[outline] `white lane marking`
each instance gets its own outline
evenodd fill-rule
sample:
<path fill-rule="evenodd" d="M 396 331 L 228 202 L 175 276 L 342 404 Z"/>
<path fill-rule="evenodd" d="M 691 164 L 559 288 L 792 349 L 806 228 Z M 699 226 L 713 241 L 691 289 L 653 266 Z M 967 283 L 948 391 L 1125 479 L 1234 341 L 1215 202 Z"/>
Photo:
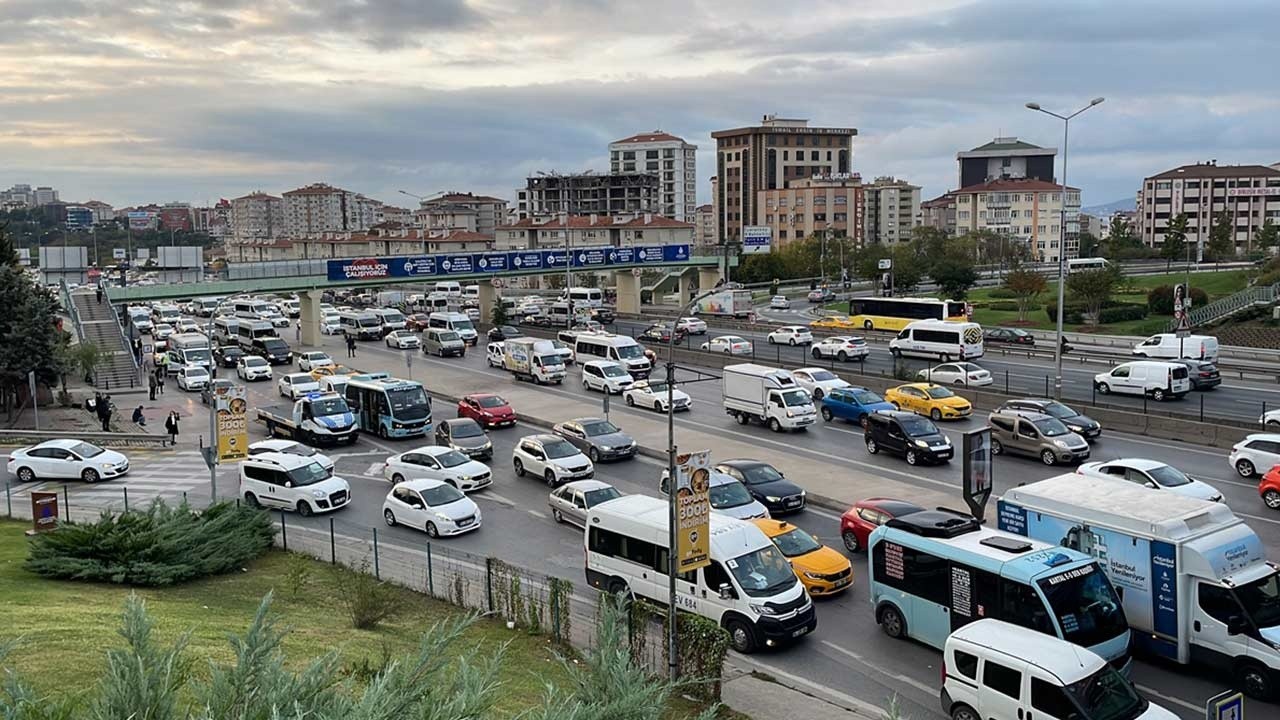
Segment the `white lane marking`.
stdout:
<path fill-rule="evenodd" d="M 1241 517 L 1273 524 L 1280 525 L 1280 520 L 1256 515 L 1233 511 L 1237 515 Z"/>
<path fill-rule="evenodd" d="M 529 514 L 542 519 L 548 519 L 550 516 L 543 512 L 538 510 L 529 509 L 525 511 Z"/>
<path fill-rule="evenodd" d="M 811 505 L 806 505 L 805 510 L 806 513 L 823 517 L 833 520 L 839 521 L 842 519 L 841 515 L 836 514 L 825 510 L 826 509 L 819 509 Z"/>
<path fill-rule="evenodd" d="M 902 682 L 918 689 L 929 695 L 935 694 L 938 689 L 923 682 L 902 674 L 885 671 L 877 664 L 870 662 L 861 655 L 826 640 L 821 640 L 822 645 L 845 655 L 867 668 L 893 679 Z"/>
<path fill-rule="evenodd" d="M 806 688 L 809 693 L 822 700 L 837 705 L 843 705 L 845 709 L 862 712 L 873 718 L 885 717 L 886 713 L 884 709 L 855 697 L 788 672 L 777 667 L 754 658 L 748 658 L 734 652 L 733 662 L 754 666 L 775 677 L 783 678 L 796 685 Z M 931 694 L 936 694 L 936 690 L 931 690 Z"/>
<path fill-rule="evenodd" d="M 1204 712 L 1204 707 L 1196 705 L 1185 700 L 1164 694 L 1150 687 L 1144 685 L 1136 684 L 1135 686 L 1147 695 L 1157 697 L 1162 700 L 1175 704 L 1188 709 L 1195 713 L 1199 714 Z"/>
<path fill-rule="evenodd" d="M 468 496 L 476 500 L 486 500 L 509 507 L 516 507 L 516 502 L 506 497 L 496 493 L 491 492 L 487 489 L 477 490 L 475 494 Z"/>
<path fill-rule="evenodd" d="M 383 463 L 371 463 L 362 475 L 364 477 L 377 477 L 382 480 L 380 473 L 385 464 Z"/>

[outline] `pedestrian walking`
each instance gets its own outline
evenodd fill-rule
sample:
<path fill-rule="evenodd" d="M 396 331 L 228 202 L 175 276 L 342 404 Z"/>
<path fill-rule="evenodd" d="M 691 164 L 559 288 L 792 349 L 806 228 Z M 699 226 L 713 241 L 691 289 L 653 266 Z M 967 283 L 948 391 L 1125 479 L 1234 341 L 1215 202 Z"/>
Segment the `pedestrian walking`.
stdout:
<path fill-rule="evenodd" d="M 157 379 L 157 386 L 160 394 L 163 395 L 165 387 L 165 375 L 162 371 Z"/>
<path fill-rule="evenodd" d="M 102 289 L 99 285 L 99 287 L 95 288 L 95 293 L 97 304 L 102 304 L 104 294 Z"/>
<path fill-rule="evenodd" d="M 170 436 L 170 446 L 176 445 L 176 438 L 179 433 L 179 414 L 175 411 L 171 411 L 168 416 L 165 423 L 165 430 Z"/>
<path fill-rule="evenodd" d="M 295 344 L 299 345 L 301 344 L 302 332 L 301 321 L 299 320 L 295 326 Z"/>
<path fill-rule="evenodd" d="M 140 338 L 135 338 L 133 342 L 133 348 L 136 360 L 140 363 L 142 360 L 142 342 Z"/>
<path fill-rule="evenodd" d="M 151 401 L 155 401 L 158 387 L 158 378 L 152 373 L 149 377 L 149 398 Z"/>
<path fill-rule="evenodd" d="M 132 414 L 132 422 L 141 427 L 145 427 L 146 423 L 143 411 L 143 406 L 139 405 L 134 410 Z"/>
<path fill-rule="evenodd" d="M 348 353 L 347 357 L 356 357 L 356 343 L 354 337 L 349 335 L 345 337 Z"/>

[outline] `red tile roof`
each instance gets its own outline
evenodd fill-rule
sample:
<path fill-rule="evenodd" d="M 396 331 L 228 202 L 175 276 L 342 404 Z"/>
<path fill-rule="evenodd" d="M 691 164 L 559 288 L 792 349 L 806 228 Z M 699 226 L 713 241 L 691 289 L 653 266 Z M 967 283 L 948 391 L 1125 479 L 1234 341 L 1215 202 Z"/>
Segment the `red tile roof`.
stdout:
<path fill-rule="evenodd" d="M 954 191 L 950 194 L 1000 191 L 1049 191 L 1056 190 L 1061 191 L 1062 186 L 1058 184 L 1031 178 L 1015 178 L 1011 179 L 998 179 L 965 187 Z M 1078 188 L 1067 186 L 1071 190 L 1078 190 Z"/>
<path fill-rule="evenodd" d="M 616 141 L 612 144 L 633 143 L 666 142 L 676 141 L 677 142 L 685 142 L 682 138 L 670 134 L 660 130 L 656 130 L 650 133 L 642 133 Z"/>
<path fill-rule="evenodd" d="M 601 215 L 594 216 L 584 215 L 572 215 L 567 217 L 569 229 L 610 228 L 627 228 L 634 229 L 657 228 L 694 228 L 693 224 L 658 215 L 650 215 L 647 223 L 645 215 L 640 215 L 623 222 L 614 222 L 613 216 Z M 513 224 L 499 226 L 498 230 L 511 230 L 545 228 L 563 228 L 564 224 L 559 216 L 544 222 L 539 222 L 531 218 L 524 218 Z"/>

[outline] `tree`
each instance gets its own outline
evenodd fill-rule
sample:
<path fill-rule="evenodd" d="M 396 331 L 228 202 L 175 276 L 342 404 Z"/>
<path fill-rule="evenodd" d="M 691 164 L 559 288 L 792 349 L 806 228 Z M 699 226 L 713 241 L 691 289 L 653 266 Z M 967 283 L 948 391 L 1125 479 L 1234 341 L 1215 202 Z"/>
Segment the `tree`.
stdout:
<path fill-rule="evenodd" d="M 491 312 L 491 322 L 496 327 L 508 324 L 509 319 L 506 308 L 500 299 L 494 305 Z"/>
<path fill-rule="evenodd" d="M 962 248 L 951 248 L 943 255 L 933 260 L 929 274 L 937 285 L 941 296 L 946 299 L 963 300 L 967 295 L 968 290 L 976 284 L 978 275 L 970 255 Z"/>
<path fill-rule="evenodd" d="M 1280 245 L 1280 229 L 1274 224 L 1270 218 L 1267 218 L 1259 229 L 1255 232 L 1255 241 L 1259 249 L 1264 251 L 1268 251 L 1273 247 Z"/>
<path fill-rule="evenodd" d="M 1214 218 L 1209 234 L 1207 250 L 1214 263 L 1219 263 L 1225 260 L 1234 259 L 1236 255 L 1234 219 L 1229 211 L 1225 210 Z"/>
<path fill-rule="evenodd" d="M 1126 218 L 1120 215 L 1112 217 L 1108 230 L 1108 234 L 1104 250 L 1106 259 L 1114 261 L 1119 260 L 1125 253 L 1138 248 L 1140 242 L 1133 234 L 1132 227 Z"/>
<path fill-rule="evenodd" d="M 1098 324 L 1101 308 L 1110 298 L 1119 278 L 1118 274 L 1110 269 L 1100 269 L 1074 272 L 1068 276 L 1066 289 L 1072 298 L 1082 303 L 1091 324 Z"/>
<path fill-rule="evenodd" d="M 893 263 L 892 273 L 895 294 L 909 293 L 915 289 L 924 277 L 927 269 L 911 247 L 902 245 L 891 248 L 883 245 L 875 245 L 861 252 L 853 266 L 857 275 L 874 283 L 878 283 L 884 271 L 878 270 L 878 262 L 883 259 L 891 259 Z"/>
<path fill-rule="evenodd" d="M 1083 258 L 1087 258 L 1096 257 L 1100 249 L 1100 240 L 1090 232 L 1085 231 L 1080 233 L 1078 239 L 1078 257 Z"/>
<path fill-rule="evenodd" d="M 1016 267 L 1007 274 L 1005 281 L 1005 285 L 1014 295 L 1018 305 L 1019 321 L 1025 321 L 1030 307 L 1035 303 L 1039 296 L 1047 287 L 1047 280 L 1041 273 L 1022 267 Z"/>
<path fill-rule="evenodd" d="M 1173 261 L 1183 259 L 1186 252 L 1186 239 L 1188 220 L 1185 213 L 1180 212 L 1170 219 L 1164 233 L 1161 249 L 1161 256 L 1167 261 L 1166 272 L 1170 270 Z"/>
<path fill-rule="evenodd" d="M 0 224 L 0 264 L 17 267 L 20 261 L 17 251 L 14 246 L 13 241 L 7 230 L 8 223 Z"/>

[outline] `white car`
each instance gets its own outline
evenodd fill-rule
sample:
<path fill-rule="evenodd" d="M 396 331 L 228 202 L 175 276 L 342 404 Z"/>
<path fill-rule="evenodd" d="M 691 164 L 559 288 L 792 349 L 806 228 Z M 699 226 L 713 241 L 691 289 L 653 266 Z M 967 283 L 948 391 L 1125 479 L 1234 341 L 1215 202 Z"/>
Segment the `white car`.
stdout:
<path fill-rule="evenodd" d="M 486 361 L 489 367 L 504 368 L 504 343 L 500 341 L 489 342 L 486 348 Z"/>
<path fill-rule="evenodd" d="M 1221 502 L 1223 498 L 1222 494 L 1210 485 L 1190 477 L 1179 470 L 1161 462 L 1140 458 L 1126 458 L 1114 460 L 1084 463 L 1076 469 L 1077 474 L 1098 478 L 1122 480 L 1154 489 L 1165 490 L 1181 495 L 1214 502 Z"/>
<path fill-rule="evenodd" d="M 295 400 L 309 393 L 320 391 L 320 382 L 309 373 L 302 372 L 300 373 L 290 373 L 282 375 L 277 382 L 279 394 L 284 397 Z"/>
<path fill-rule="evenodd" d="M 175 333 L 175 329 L 171 324 L 167 323 L 154 324 L 152 334 L 158 340 L 166 340 Z"/>
<path fill-rule="evenodd" d="M 249 456 L 261 455 L 267 453 L 282 453 L 311 459 L 318 463 L 330 473 L 334 472 L 335 462 L 328 456 L 321 453 L 312 447 L 293 440 L 283 439 L 268 439 L 252 443 L 248 446 L 247 451 Z"/>
<path fill-rule="evenodd" d="M 849 336 L 834 336 L 825 338 L 812 345 L 811 354 L 815 359 L 828 358 L 834 358 L 842 362 L 851 360 L 864 361 L 871 351 L 864 338 Z"/>
<path fill-rule="evenodd" d="M 790 302 L 785 296 L 779 295 L 771 296 L 769 307 L 772 309 L 790 309 Z"/>
<path fill-rule="evenodd" d="M 740 336 L 727 335 L 716 337 L 707 342 L 702 343 L 701 347 L 703 351 L 723 353 L 733 355 L 751 355 L 754 349 L 751 342 Z"/>
<path fill-rule="evenodd" d="M 1280 429 L 1280 409 L 1265 412 L 1259 419 L 1259 424 L 1263 425 L 1269 428 L 1273 428 Z"/>
<path fill-rule="evenodd" d="M 668 411 L 668 385 L 665 381 L 655 380 L 642 380 L 634 383 L 624 393 L 624 400 L 627 405 L 648 408 L 663 412 Z M 675 412 L 691 410 L 691 397 L 686 393 L 676 387 L 671 389 L 671 399 Z"/>
<path fill-rule="evenodd" d="M 176 381 L 179 388 L 186 391 L 198 391 L 207 386 L 211 379 L 209 370 L 202 366 L 196 365 L 184 365 L 177 370 Z"/>
<path fill-rule="evenodd" d="M 320 330 L 323 335 L 338 335 L 342 334 L 341 322 L 339 316 L 326 316 L 321 320 Z"/>
<path fill-rule="evenodd" d="M 430 479 L 444 482 L 463 491 L 479 490 L 492 484 L 492 474 L 490 468 L 482 462 L 470 459 L 466 454 L 445 446 L 431 445 L 422 447 L 389 457 L 384 463 L 383 476 L 394 484 L 417 479 Z"/>
<path fill-rule="evenodd" d="M 88 483 L 121 477 L 129 471 L 129 462 L 126 456 L 118 452 L 105 449 L 89 443 L 73 439 L 54 439 L 10 452 L 7 467 L 8 473 L 24 483 L 44 479 L 71 479 L 78 478 Z"/>
<path fill-rule="evenodd" d="M 1280 434 L 1268 433 L 1250 435 L 1233 447 L 1229 457 L 1230 464 L 1242 478 L 1251 478 L 1260 474 L 1264 474 L 1280 463 Z"/>
<path fill-rule="evenodd" d="M 594 474 L 594 467 L 589 458 L 565 439 L 557 435 L 540 434 L 523 437 L 517 444 L 513 451 L 513 467 L 517 477 L 524 477 L 527 473 L 542 478 L 548 486 L 555 487 L 568 481 L 591 478 Z"/>
<path fill-rule="evenodd" d="M 269 380 L 272 376 L 271 366 L 265 359 L 257 355 L 244 355 L 237 361 L 236 370 L 237 376 L 246 381 Z"/>
<path fill-rule="evenodd" d="M 677 320 L 676 327 L 683 330 L 690 335 L 702 335 L 708 333 L 708 327 L 706 322 L 696 317 L 682 317 Z"/>
<path fill-rule="evenodd" d="M 814 400 L 822 399 L 829 391 L 851 386 L 852 385 L 827 369 L 810 367 L 790 371 L 799 386 L 810 394 Z"/>
<path fill-rule="evenodd" d="M 814 340 L 811 330 L 807 327 L 798 325 L 781 326 L 767 335 L 767 340 L 769 344 L 805 345 L 812 344 Z"/>
<path fill-rule="evenodd" d="M 728 474 L 714 470 L 710 473 L 709 484 L 709 499 L 713 510 L 741 520 L 747 520 L 771 517 L 767 507 L 753 497 L 751 493 L 743 483 Z M 668 471 L 664 469 L 660 477 L 659 489 L 665 496 L 668 492 Z"/>
<path fill-rule="evenodd" d="M 351 500 L 350 486 L 345 479 L 335 476 L 318 462 L 310 458 L 284 453 L 267 452 L 249 457 L 240 462 L 240 495 L 249 505 L 280 509 L 292 509 L 304 516 L 333 511 L 347 506 Z"/>
<path fill-rule="evenodd" d="M 311 372 L 319 369 L 326 368 L 332 369 L 336 367 L 336 363 L 327 353 L 320 351 L 310 351 L 297 354 L 297 362 L 300 371 Z"/>
<path fill-rule="evenodd" d="M 452 486 L 439 480 L 419 479 L 395 485 L 385 498 L 382 506 L 384 520 L 388 526 L 402 525 L 423 530 L 430 537 L 453 536 L 480 529 L 482 519 L 480 510 L 474 501 Z"/>
<path fill-rule="evenodd" d="M 178 321 L 176 324 L 176 331 L 179 333 L 201 333 L 201 326 L 193 320 L 184 319 Z"/>
<path fill-rule="evenodd" d="M 421 342 L 418 336 L 411 331 L 405 330 L 396 330 L 387 334 L 384 339 L 387 346 L 392 348 L 401 349 L 415 349 L 421 347 Z"/>
<path fill-rule="evenodd" d="M 932 368 L 921 370 L 916 374 L 919 380 L 940 384 L 958 385 L 976 387 L 991 385 L 994 382 L 990 372 L 971 362 L 943 363 Z"/>
<path fill-rule="evenodd" d="M 593 360 L 582 364 L 582 385 L 585 390 L 593 390 L 610 394 L 621 394 L 634 383 L 634 378 L 620 365 L 616 362 L 611 361 Z"/>

